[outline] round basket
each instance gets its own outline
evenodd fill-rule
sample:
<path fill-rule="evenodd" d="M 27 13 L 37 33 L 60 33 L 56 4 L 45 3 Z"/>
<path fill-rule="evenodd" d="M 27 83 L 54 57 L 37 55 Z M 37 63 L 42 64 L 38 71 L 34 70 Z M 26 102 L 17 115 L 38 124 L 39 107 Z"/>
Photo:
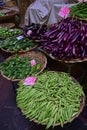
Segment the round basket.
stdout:
<path fill-rule="evenodd" d="M 74 116 L 73 115 L 70 122 L 73 121 L 74 119 L 77 118 L 80 114 L 81 113 L 85 105 L 85 100 L 86 100 L 85 94 L 84 96 L 79 97 L 79 100 L 80 100 L 80 106 L 78 111 L 77 114 L 74 115 Z M 81 87 L 79 83 L 77 80 L 75 80 L 75 78 L 72 77 L 69 75 L 71 77 L 74 83 L 76 83 L 77 85 L 79 85 L 78 87 Z M 55 126 L 60 126 L 62 124 L 58 122 L 58 123 L 55 124 Z M 38 123 L 38 120 L 34 120 L 32 119 L 33 122 L 35 122 L 35 123 L 40 124 Z M 23 109 L 21 109 L 19 106 L 20 109 L 20 108 L 24 116 L 25 115 Z M 67 121 L 64 122 L 64 124 L 70 123 Z M 41 123 L 41 125 L 47 125 L 45 123 Z M 35 89 L 39 91 L 39 87 L 35 87 L 38 88 L 38 89 Z M 27 90 L 24 89 L 25 87 L 24 88 L 22 87 L 22 89 L 24 89 L 25 91 Z M 56 71 L 51 71 L 52 73 Z M 43 85 L 42 85 L 43 90 L 44 90 Z M 47 98 L 46 98 L 46 101 L 49 101 L 49 100 L 47 100 Z M 39 82 L 42 81 L 39 79 Z M 57 73 L 61 73 L 61 72 L 57 72 Z M 19 86 L 19 90 L 21 86 Z M 51 102 L 55 100 L 51 100 Z M 41 79 L 44 79 L 41 77 Z M 40 91 L 42 92 L 42 89 Z M 43 98 L 42 100 L 44 100 Z M 36 109 L 38 108 L 36 107 Z M 27 116 L 29 118 L 29 116 Z M 49 97 L 49 94 L 48 97 Z M 56 90 L 57 91 L 57 89 Z M 19 97 L 21 97 L 19 96 Z M 27 103 L 29 103 L 27 102 Z M 37 79 L 38 80 L 38 79 Z M 42 82 L 43 83 L 43 82 Z M 33 87 L 34 88 L 34 87 Z M 47 89 L 47 88 L 46 89 Z M 54 90 L 55 90 L 55 89 Z M 59 89 L 58 90 L 59 90 Z M 48 90 L 47 90 L 48 91 Z M 28 92 L 29 92 L 29 91 Z M 45 91 L 44 91 L 45 92 Z M 48 93 L 49 93 L 49 92 Z M 28 96 L 28 95 L 27 95 Z M 51 95 L 50 95 L 51 96 Z M 42 96 L 41 96 L 42 97 Z M 36 98 L 37 98 L 37 97 Z M 27 99 L 27 98 L 26 98 Z M 20 99 L 19 99 L 20 100 Z M 18 101 L 18 100 L 17 100 Z M 36 100 L 37 101 L 37 100 Z M 63 100 L 62 100 L 63 101 Z M 63 102 L 64 103 L 64 102 Z M 59 107 L 59 106 L 58 107 Z M 26 110 L 25 110 L 26 111 Z M 49 117 L 50 118 L 50 117 Z"/>
<path fill-rule="evenodd" d="M 0 26 L 2 28 L 6 27 L 11 28 L 12 28 L 16 25 L 13 23 L 1 23 Z"/>
<path fill-rule="evenodd" d="M 72 17 L 74 18 L 81 21 L 86 22 L 87 22 L 87 18 L 83 18 L 75 16 Z"/>
<path fill-rule="evenodd" d="M 8 12 L 7 15 L 3 16 L 0 16 L 0 21 L 3 21 L 11 19 L 17 14 L 18 14 L 18 11 L 12 10 Z"/>
<path fill-rule="evenodd" d="M 21 35 L 22 33 L 23 35 L 23 30 L 19 28 L 17 28 L 21 31 L 20 32 L 19 34 L 15 34 L 14 36 L 0 36 L 0 38 L 5 39 L 3 38 L 13 37 L 13 38 Z M 16 28 L 11 28 L 14 29 Z M 9 29 L 10 29 L 10 28 L 9 27 Z"/>
<path fill-rule="evenodd" d="M 31 59 L 36 58 L 40 64 L 41 66 L 40 70 L 36 75 L 40 74 L 46 67 L 47 63 L 47 58 L 46 57 L 43 53 L 36 51 L 29 51 L 31 52 L 21 53 L 17 55 L 20 57 L 29 57 Z M 1 75 L 8 80 L 15 81 L 19 81 L 23 79 L 11 79 L 5 75 L 4 75 L 2 71 L 1 70 Z M 16 55 L 14 55 L 10 56 L 10 57 L 6 59 L 6 61 L 14 57 Z"/>
<path fill-rule="evenodd" d="M 78 58 L 79 59 L 66 60 L 58 59 L 53 56 L 45 51 L 42 50 L 42 52 L 43 52 L 49 57 L 54 60 L 64 63 L 80 63 L 86 61 L 87 61 L 87 57 L 83 58 L 84 59 Z"/>
<path fill-rule="evenodd" d="M 81 105 L 80 103 L 80 108 L 78 112 L 78 115 L 77 113 L 74 117 L 73 115 L 71 122 L 72 121 L 78 117 L 81 113 L 83 109 L 85 106 L 86 97 L 84 96 L 85 97 L 81 97 L 80 101 Z M 56 123 L 55 126 L 60 126 L 60 123 Z M 38 121 L 36 120 L 33 121 L 38 124 Z M 70 123 L 66 121 L 64 124 Z M 42 125 L 46 125 L 44 122 Z M 21 110 L 22 112 L 23 114 L 23 110 Z"/>
<path fill-rule="evenodd" d="M 1 48 L 1 50 L 8 53 L 13 53 L 11 54 L 16 53 L 24 53 L 30 51 L 31 51 L 36 48 L 37 48 L 38 44 L 35 45 L 35 46 L 30 49 L 17 51 L 10 51 L 3 48 Z"/>

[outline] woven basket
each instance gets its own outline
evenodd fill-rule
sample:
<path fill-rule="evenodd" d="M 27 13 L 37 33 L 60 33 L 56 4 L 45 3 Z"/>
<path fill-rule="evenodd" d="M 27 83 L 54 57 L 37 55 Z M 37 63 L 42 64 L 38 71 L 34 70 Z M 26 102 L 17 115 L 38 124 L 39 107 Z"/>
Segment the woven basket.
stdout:
<path fill-rule="evenodd" d="M 16 25 L 13 23 L 1 23 L 0 26 L 2 28 L 6 27 L 11 28 L 12 28 Z"/>
<path fill-rule="evenodd" d="M 30 49 L 26 50 L 14 51 L 10 51 L 3 48 L 0 49 L 3 51 L 9 53 L 24 53 L 30 51 L 31 51 L 36 48 L 37 48 L 38 44 L 36 45 Z"/>
<path fill-rule="evenodd" d="M 22 31 L 18 34 L 13 36 L 0 36 L 0 38 L 5 39 L 3 38 L 7 38 L 10 37 L 8 38 L 12 37 L 13 37 L 13 38 L 21 35 L 22 33 L 23 35 L 23 30 L 19 28 L 18 29 Z M 12 29 L 14 29 L 13 27 Z"/>
<path fill-rule="evenodd" d="M 72 117 L 71 121 L 72 121 L 78 117 L 81 113 L 84 107 L 85 107 L 85 103 L 86 99 L 85 95 L 81 97 L 80 98 L 80 107 L 78 113 L 74 116 Z M 80 85 L 78 81 L 73 77 L 69 74 L 68 74 L 72 79 L 73 81 L 79 85 Z M 59 122 L 54 125 L 56 126 L 60 126 L 61 124 Z M 34 120 L 32 121 L 38 124 L 38 121 L 36 120 Z M 66 121 L 64 124 L 70 123 Z M 44 122 L 42 125 L 46 125 Z M 23 110 L 20 111 L 23 113 Z M 56 71 L 52 71 L 50 72 L 54 72 Z M 60 73 L 62 72 L 58 72 L 56 73 Z"/>
<path fill-rule="evenodd" d="M 81 100 L 80 110 L 79 108 L 78 114 L 76 114 L 76 115 L 72 117 L 71 121 L 72 121 L 78 117 L 81 113 L 83 109 L 85 106 L 86 97 L 81 97 L 80 101 Z M 56 123 L 55 126 L 60 126 L 60 123 Z M 36 120 L 33 121 L 38 124 L 38 121 Z M 64 124 L 70 123 L 66 121 Z M 46 125 L 44 122 L 42 125 Z M 22 112 L 23 114 L 23 110 L 21 110 Z"/>
<path fill-rule="evenodd" d="M 87 18 L 83 18 L 75 16 L 72 17 L 75 18 L 84 22 L 87 22 Z"/>
<path fill-rule="evenodd" d="M 80 63 L 86 61 L 87 61 L 87 57 L 83 58 L 85 59 L 77 58 L 79 59 L 66 60 L 58 59 L 53 56 L 52 55 L 47 53 L 47 52 L 42 50 L 43 54 L 44 53 L 49 57 L 54 60 L 64 63 Z M 41 49 L 40 48 L 40 50 L 41 50 Z"/>
<path fill-rule="evenodd" d="M 86 97 L 84 96 L 80 98 L 80 107 L 78 113 L 78 115 L 77 113 L 74 117 L 73 115 L 71 122 L 72 121 L 79 116 L 85 106 Z M 69 76 L 73 78 L 71 79 L 78 84 L 80 83 L 75 79 L 75 78 L 69 75 Z M 56 123 L 55 126 L 60 126 L 60 123 Z M 68 122 L 67 121 L 63 124 L 67 124 Z M 33 122 L 38 123 L 36 120 Z M 58 72 L 56 73 L 60 73 L 62 72 Z M 43 125 L 45 125 L 44 123 Z"/>
<path fill-rule="evenodd" d="M 1 16 L 0 15 L 0 20 L 1 22 L 7 20 L 11 20 L 17 13 L 18 15 L 18 11 L 12 10 L 7 13 L 9 15 Z"/>
<path fill-rule="evenodd" d="M 43 53 L 36 51 L 29 51 L 31 52 L 21 53 L 17 55 L 20 57 L 27 57 L 32 58 L 30 59 L 36 58 L 41 65 L 41 69 L 40 70 L 36 75 L 40 74 L 46 67 L 47 63 L 47 59 L 45 55 Z M 23 79 L 11 79 L 3 74 L 2 70 L 1 72 L 1 75 L 8 80 L 15 81 L 19 81 Z M 6 58 L 6 61 L 14 57 L 16 55 L 12 55 L 14 56 L 10 56 L 7 60 Z"/>

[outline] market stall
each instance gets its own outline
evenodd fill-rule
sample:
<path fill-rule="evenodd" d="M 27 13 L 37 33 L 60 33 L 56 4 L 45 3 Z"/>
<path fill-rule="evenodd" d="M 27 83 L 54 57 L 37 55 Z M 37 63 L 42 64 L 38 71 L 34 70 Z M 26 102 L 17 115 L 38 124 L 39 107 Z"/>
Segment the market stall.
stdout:
<path fill-rule="evenodd" d="M 8 80 L 12 82 L 14 89 L 16 93 L 16 104 L 19 109 L 22 113 L 29 121 L 33 121 L 37 124 L 45 125 L 47 129 L 57 126 L 64 127 L 65 124 L 70 123 L 80 115 L 84 108 L 86 103 L 86 97 L 83 85 L 84 75 L 87 74 L 87 28 L 87 20 L 84 21 L 74 16 L 76 14 L 80 17 L 84 15 L 86 19 L 87 14 L 82 11 L 80 15 L 78 8 L 85 10 L 87 9 L 87 2 L 78 3 L 78 4 L 66 1 L 61 1 L 61 3 L 56 1 L 45 1 L 47 2 L 45 7 L 43 11 L 38 13 L 38 8 L 34 15 L 31 14 L 32 17 L 29 17 L 28 25 L 24 25 L 23 29 L 15 28 L 9 29 L 11 28 L 6 28 L 0 27 L 0 34 L 1 37 L 0 42 L 0 48 L 7 56 L 9 52 L 11 56 L 5 59 L 0 65 L 1 75 Z M 58 10 L 59 5 L 67 7 L 70 11 L 67 17 L 57 17 Z M 36 7 L 35 4 L 38 1 L 34 1 L 29 7 Z M 40 13 L 43 19 L 44 20 L 37 19 Z M 62 66 L 66 66 L 67 68 L 66 70 L 62 70 Z M 42 1 L 42 4 L 39 9 L 41 9 L 42 5 L 45 5 L 44 1 Z M 75 8 L 77 12 L 74 15 L 73 11 Z M 17 87 L 15 89 L 15 83 Z M 75 76 L 72 74 L 75 73 Z M 31 10 L 26 10 L 29 11 Z M 78 79 L 79 76 L 79 81 Z"/>

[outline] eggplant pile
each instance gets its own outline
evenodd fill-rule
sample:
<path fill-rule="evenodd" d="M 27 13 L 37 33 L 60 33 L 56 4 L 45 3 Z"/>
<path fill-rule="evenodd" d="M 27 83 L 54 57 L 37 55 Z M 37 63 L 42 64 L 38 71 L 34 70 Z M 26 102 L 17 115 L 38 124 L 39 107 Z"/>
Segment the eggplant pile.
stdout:
<path fill-rule="evenodd" d="M 33 40 L 40 40 L 42 35 L 47 31 L 48 31 L 48 28 L 46 24 L 44 24 L 42 25 L 33 23 L 29 25 L 24 27 L 23 30 L 25 36 Z"/>
<path fill-rule="evenodd" d="M 42 42 L 42 46 L 43 50 L 49 54 L 51 54 L 54 58 L 62 60 L 67 60 L 69 61 L 75 59 L 81 59 L 81 60 L 85 58 L 87 55 L 87 25 L 86 23 L 82 23 L 82 21 L 80 21 L 74 18 L 70 17 L 66 18 L 68 19 L 64 19 L 60 20 L 57 26 L 52 26 L 52 28 L 44 34 L 41 40 Z"/>

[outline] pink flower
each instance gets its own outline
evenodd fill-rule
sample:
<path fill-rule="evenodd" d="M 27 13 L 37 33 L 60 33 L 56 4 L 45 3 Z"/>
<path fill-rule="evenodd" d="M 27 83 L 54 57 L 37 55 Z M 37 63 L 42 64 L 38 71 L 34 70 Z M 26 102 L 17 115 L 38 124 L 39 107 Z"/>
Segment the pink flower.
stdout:
<path fill-rule="evenodd" d="M 27 77 L 24 81 L 23 83 L 24 85 L 28 85 L 33 86 L 35 84 L 36 78 L 37 77 Z"/>

